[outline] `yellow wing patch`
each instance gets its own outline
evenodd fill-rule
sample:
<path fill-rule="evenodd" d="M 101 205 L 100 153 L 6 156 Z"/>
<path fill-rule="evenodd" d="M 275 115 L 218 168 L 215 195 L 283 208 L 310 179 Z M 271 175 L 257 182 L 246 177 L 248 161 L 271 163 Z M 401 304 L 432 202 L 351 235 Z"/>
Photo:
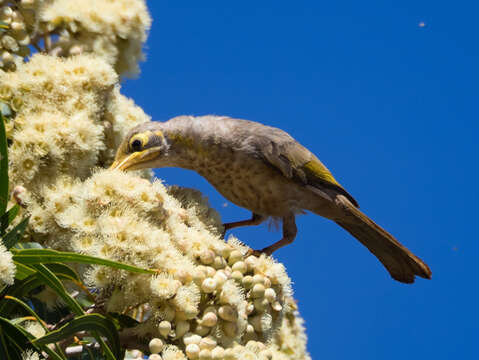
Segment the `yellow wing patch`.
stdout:
<path fill-rule="evenodd" d="M 324 181 L 335 185 L 340 187 L 340 185 L 332 175 L 328 169 L 321 163 L 320 162 L 313 159 L 302 166 L 310 173 L 307 175 L 311 175 Z"/>
<path fill-rule="evenodd" d="M 333 186 L 337 190 L 344 195 L 351 201 L 354 206 L 359 207 L 358 203 L 336 180 L 332 175 L 330 171 L 317 159 L 313 159 L 304 164 L 302 168 L 305 172 L 307 177 L 311 180 L 318 180 L 324 182 Z"/>

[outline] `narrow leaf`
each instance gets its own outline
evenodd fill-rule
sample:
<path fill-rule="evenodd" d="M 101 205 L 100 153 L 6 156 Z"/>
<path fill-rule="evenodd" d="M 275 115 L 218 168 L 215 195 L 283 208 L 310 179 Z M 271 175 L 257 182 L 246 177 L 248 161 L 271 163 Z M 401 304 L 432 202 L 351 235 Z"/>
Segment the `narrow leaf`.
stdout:
<path fill-rule="evenodd" d="M 19 305 L 27 312 L 37 320 L 43 328 L 45 330 L 45 334 L 49 332 L 49 330 L 46 325 L 46 324 L 30 306 L 21 300 L 17 298 L 10 296 L 5 296 L 5 299 L 12 301 Z M 59 355 L 60 358 L 64 359 L 63 353 L 62 353 L 60 348 L 55 344 L 55 347 L 57 351 L 61 354 L 61 356 Z"/>
<path fill-rule="evenodd" d="M 0 217 L 0 236 L 4 236 L 7 228 L 18 214 L 20 208 L 18 204 L 16 204 Z"/>
<path fill-rule="evenodd" d="M 121 355 L 121 351 L 119 337 L 114 324 L 104 316 L 99 314 L 85 314 L 77 317 L 67 324 L 60 328 L 33 341 L 36 344 L 47 344 L 60 341 L 81 331 L 95 331 L 107 338 L 113 350 L 113 359 L 119 359 Z"/>
<path fill-rule="evenodd" d="M 35 344 L 31 341 L 35 339 L 33 335 L 28 332 L 20 326 L 15 326 L 7 319 L 0 317 L 0 330 L 3 330 L 6 338 L 7 346 L 9 342 L 19 350 L 19 353 L 21 353 L 28 349 L 31 349 L 38 352 L 42 352 L 43 351 L 49 355 L 49 359 L 62 360 L 64 359 L 56 353 L 47 346 L 42 344 Z"/>
<path fill-rule="evenodd" d="M 34 337 L 22 328 L 18 326 L 13 325 L 9 320 L 2 317 L 0 317 L 0 327 L 6 336 L 6 342 L 16 346 L 23 350 L 30 349 L 38 350 L 30 341 Z"/>
<path fill-rule="evenodd" d="M 48 328 L 47 328 L 45 323 L 32 308 L 26 304 L 26 303 L 19 299 L 15 297 L 9 296 L 8 295 L 4 297 L 6 299 L 14 302 L 21 306 L 22 308 L 32 316 L 36 318 L 36 319 L 44 329 L 47 333 L 48 332 Z"/>
<path fill-rule="evenodd" d="M 30 267 L 27 266 L 21 263 L 14 261 L 16 268 L 15 278 L 21 280 L 22 280 L 36 273 L 36 271 Z"/>
<path fill-rule="evenodd" d="M 79 303 L 72 297 L 68 293 L 61 282 L 56 275 L 45 266 L 41 264 L 36 264 L 32 266 L 37 270 L 37 274 L 38 278 L 42 280 L 46 284 L 60 297 L 61 297 L 74 313 L 80 315 L 84 313 L 83 309 Z"/>
<path fill-rule="evenodd" d="M 28 217 L 23 220 L 10 231 L 2 238 L 2 241 L 6 248 L 9 249 L 13 247 L 22 237 L 25 230 L 27 226 L 29 221 L 29 217 Z"/>
<path fill-rule="evenodd" d="M 74 270 L 70 267 L 64 264 L 60 263 L 50 263 L 45 265 L 48 269 L 52 271 L 55 275 L 62 278 L 63 279 L 68 279 L 76 283 L 80 283 L 82 281 L 81 280 L 75 270 Z"/>
<path fill-rule="evenodd" d="M 152 274 L 156 274 L 157 270 L 148 269 L 144 269 L 134 266 L 110 260 L 69 252 L 64 252 L 48 249 L 25 249 L 23 250 L 13 250 L 14 255 L 13 259 L 24 264 L 46 263 L 59 262 L 72 262 L 81 263 L 102 265 L 137 273 Z"/>
<path fill-rule="evenodd" d="M 2 359 L 11 360 L 11 358 L 8 350 L 7 341 L 6 337 L 4 336 L 4 332 L 0 325 L 0 358 Z"/>
<path fill-rule="evenodd" d="M 4 117 L 0 112 L 0 214 L 2 215 L 5 213 L 8 201 L 9 188 L 8 171 L 8 149 L 6 133 L 5 128 Z"/>

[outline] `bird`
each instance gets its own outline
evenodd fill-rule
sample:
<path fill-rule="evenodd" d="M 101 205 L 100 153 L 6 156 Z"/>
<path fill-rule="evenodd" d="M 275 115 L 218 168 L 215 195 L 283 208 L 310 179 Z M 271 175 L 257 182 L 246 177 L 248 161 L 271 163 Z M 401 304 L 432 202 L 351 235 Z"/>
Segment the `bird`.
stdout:
<path fill-rule="evenodd" d="M 164 122 L 152 121 L 137 125 L 129 131 L 119 147 L 110 169 L 135 170 L 150 168 L 177 167 L 195 171 L 207 180 L 220 193 L 231 202 L 252 212 L 251 218 L 223 224 L 225 231 L 242 226 L 258 225 L 269 219 L 282 221 L 282 239 L 263 249 L 251 251 L 255 255 L 263 253 L 270 255 L 278 249 L 293 242 L 297 234 L 296 216 L 309 211 L 333 221 L 362 243 L 385 267 L 393 279 L 403 283 L 413 283 L 416 275 L 430 280 L 431 272 L 428 266 L 391 235 L 362 212 L 357 202 L 333 176 L 326 166 L 311 152 L 283 130 L 256 122 L 223 116 L 178 116 Z"/>

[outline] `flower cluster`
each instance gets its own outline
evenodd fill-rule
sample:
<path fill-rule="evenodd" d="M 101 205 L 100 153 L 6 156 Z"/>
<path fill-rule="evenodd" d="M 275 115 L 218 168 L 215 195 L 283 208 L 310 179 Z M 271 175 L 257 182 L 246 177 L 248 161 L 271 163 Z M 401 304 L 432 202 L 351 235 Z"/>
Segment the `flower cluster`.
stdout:
<path fill-rule="evenodd" d="M 291 353 L 288 358 L 301 358 L 305 349 L 291 339 L 295 317 L 288 319 L 294 308 L 291 298 L 290 280 L 283 266 L 267 256 L 245 256 L 248 249 L 232 236 L 227 243 L 220 238 L 221 223 L 214 220 L 220 218 L 194 190 L 174 188 L 171 193 L 158 181 L 153 182 L 115 170 L 99 170 L 89 179 L 71 183 L 64 178 L 44 190 L 42 203 L 31 201 L 27 205 L 32 213 L 31 223 L 34 234 L 50 247 L 121 261 L 140 267 L 158 270 L 157 276 L 115 271 L 100 266 L 90 267 L 85 276 L 90 286 L 102 290 L 101 296 L 105 298 L 107 310 L 115 312 L 143 311 L 143 321 L 131 331 L 138 335 L 151 338 L 150 349 L 152 353 L 161 353 L 166 360 L 174 354 L 192 359 L 269 359 L 276 353 Z M 285 320 L 293 321 L 293 326 L 287 326 L 288 330 L 277 332 Z"/>
<path fill-rule="evenodd" d="M 130 173 L 103 169 L 112 163 L 117 148 L 130 128 L 151 119 L 134 102 L 120 94 L 119 74 L 137 72 L 142 46 L 151 22 L 144 0 L 84 0 L 80 7 L 75 0 L 0 0 L 0 111 L 8 114 L 5 125 L 9 142 L 9 174 L 13 198 L 26 209 L 31 221 L 26 237 L 51 248 L 78 252 L 156 270 L 156 275 L 139 274 L 97 266 L 82 266 L 78 270 L 89 286 L 98 290 L 106 311 L 127 313 L 139 320 L 139 325 L 125 330 L 134 336 L 149 339 L 150 359 L 178 360 L 183 359 L 272 359 L 279 360 L 308 359 L 304 329 L 292 298 L 290 282 L 283 265 L 266 256 L 248 256 L 248 248 L 232 236 L 226 243 L 221 237 L 222 231 L 221 219 L 198 191 L 175 187 L 166 188 L 160 181 L 150 182 L 150 172 Z M 10 251 L 0 244 L 0 283 L 11 284 L 14 280 L 15 268 Z M 48 289 L 35 296 L 51 306 L 57 301 Z M 41 52 L 24 62 L 29 45 Z M 41 329 L 26 323 L 34 336 L 41 336 Z M 25 358 L 36 359 L 39 354 L 25 353 Z"/>
<path fill-rule="evenodd" d="M 14 118 L 6 123 L 7 135 L 12 142 L 9 150 L 10 164 L 10 175 L 16 185 L 39 187 L 62 175 L 78 178 L 86 178 L 94 167 L 107 165 L 112 162 L 116 148 L 129 128 L 150 119 L 145 113 L 130 100 L 121 95 L 117 84 L 118 76 L 112 68 L 101 59 L 90 54 L 71 57 L 66 59 L 37 54 L 28 63 L 20 64 L 18 71 L 0 73 L 0 100 L 9 105 L 16 114 Z"/>
<path fill-rule="evenodd" d="M 151 24 L 151 19 L 147 10 L 144 0 L 82 0 L 80 7 L 77 1 L 67 0 L 55 0 L 51 1 L 43 1 L 38 13 L 40 25 L 50 33 L 59 33 L 58 41 L 52 44 L 50 51 L 54 54 L 66 56 L 87 52 L 91 52 L 100 57 L 113 66 L 117 73 L 135 74 L 139 72 L 137 62 L 143 58 L 141 50 Z"/>
<path fill-rule="evenodd" d="M 139 70 L 137 62 L 143 58 L 142 45 L 146 39 L 147 33 L 151 25 L 151 19 L 148 13 L 144 0 L 83 0 L 80 7 L 78 1 L 68 0 L 26 0 L 16 1 L 0 1 L 0 68 L 7 70 L 14 70 L 30 53 L 29 45 L 33 46 L 37 51 L 51 55 L 66 57 L 83 53 L 93 53 L 104 60 L 113 67 L 118 74 L 137 74 Z"/>

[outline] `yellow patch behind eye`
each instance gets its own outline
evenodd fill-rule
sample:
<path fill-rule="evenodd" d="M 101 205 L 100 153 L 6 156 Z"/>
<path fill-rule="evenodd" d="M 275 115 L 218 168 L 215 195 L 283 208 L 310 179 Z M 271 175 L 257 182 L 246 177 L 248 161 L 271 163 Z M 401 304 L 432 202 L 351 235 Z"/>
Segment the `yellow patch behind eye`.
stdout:
<path fill-rule="evenodd" d="M 139 133 L 135 135 L 131 138 L 129 143 L 131 148 L 133 142 L 136 140 L 140 140 L 143 148 L 148 143 L 151 132 L 145 132 L 143 133 Z"/>
<path fill-rule="evenodd" d="M 154 134 L 158 136 L 159 137 L 164 138 L 164 135 L 162 131 L 158 130 L 157 132 L 156 130 Z"/>

